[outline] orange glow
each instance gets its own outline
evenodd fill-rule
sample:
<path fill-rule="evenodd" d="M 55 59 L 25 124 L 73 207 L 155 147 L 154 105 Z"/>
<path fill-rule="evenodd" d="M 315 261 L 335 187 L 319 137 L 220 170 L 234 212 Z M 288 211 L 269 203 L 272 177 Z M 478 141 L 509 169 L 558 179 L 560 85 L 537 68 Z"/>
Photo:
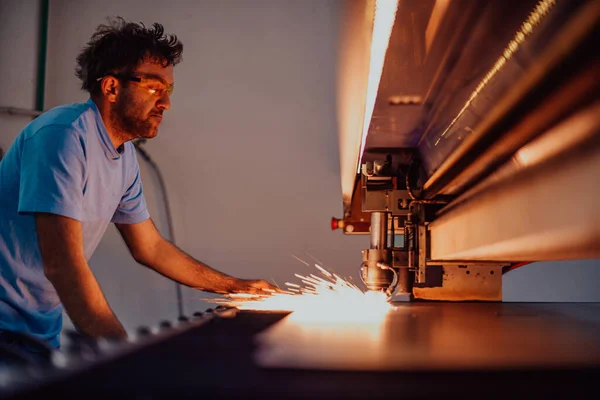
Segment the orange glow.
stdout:
<path fill-rule="evenodd" d="M 306 323 L 359 322 L 363 323 L 381 321 L 388 310 L 393 307 L 388 303 L 385 293 L 364 291 L 357 286 L 315 264 L 319 275 L 311 274 L 304 276 L 296 273 L 295 276 L 301 280 L 302 284 L 286 282 L 287 290 L 282 292 L 264 296 L 247 294 L 231 294 L 226 298 L 216 300 L 222 304 L 243 310 L 282 311 L 291 311 L 290 320 Z"/>
<path fill-rule="evenodd" d="M 275 367 L 307 367 L 313 369 L 329 369 L 333 368 L 354 369 L 374 368 L 384 359 L 389 351 L 385 338 L 385 317 L 381 317 L 379 321 L 365 322 L 319 322 L 312 323 L 293 319 L 297 314 L 293 313 L 277 324 L 258 334 L 255 339 L 258 348 L 254 355 L 254 359 L 257 365 Z M 364 315 L 356 313 L 354 318 L 361 319 Z"/>
<path fill-rule="evenodd" d="M 369 65 L 369 74 L 367 92 L 365 115 L 363 124 L 360 154 L 360 158 L 358 166 L 358 173 L 360 173 L 362 162 L 362 158 L 377 95 L 386 53 L 388 47 L 392 29 L 395 20 L 398 4 L 398 0 L 377 0 L 376 2 Z"/>

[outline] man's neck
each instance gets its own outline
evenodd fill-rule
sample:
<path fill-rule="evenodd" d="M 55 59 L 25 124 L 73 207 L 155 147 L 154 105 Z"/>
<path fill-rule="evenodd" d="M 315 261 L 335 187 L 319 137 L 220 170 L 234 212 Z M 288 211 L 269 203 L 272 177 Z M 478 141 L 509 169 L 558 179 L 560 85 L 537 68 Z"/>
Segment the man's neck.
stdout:
<path fill-rule="evenodd" d="M 120 129 L 113 123 L 112 118 L 112 113 L 108 104 L 96 98 L 92 97 L 92 101 L 96 104 L 102 118 L 104 125 L 105 126 L 110 139 L 115 149 L 119 149 L 123 144 L 131 139 L 127 133 Z"/>

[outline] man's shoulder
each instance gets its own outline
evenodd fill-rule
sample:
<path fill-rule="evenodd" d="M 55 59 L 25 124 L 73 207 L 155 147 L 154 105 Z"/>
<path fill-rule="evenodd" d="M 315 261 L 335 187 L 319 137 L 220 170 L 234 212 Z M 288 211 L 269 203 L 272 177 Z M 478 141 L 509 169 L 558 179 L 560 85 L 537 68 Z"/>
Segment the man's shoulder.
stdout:
<path fill-rule="evenodd" d="M 30 123 L 24 130 L 25 139 L 30 138 L 42 132 L 67 132 L 83 134 L 84 129 L 80 122 L 88 117 L 93 117 L 93 110 L 88 102 L 82 103 L 74 103 L 57 106 L 43 113 Z"/>

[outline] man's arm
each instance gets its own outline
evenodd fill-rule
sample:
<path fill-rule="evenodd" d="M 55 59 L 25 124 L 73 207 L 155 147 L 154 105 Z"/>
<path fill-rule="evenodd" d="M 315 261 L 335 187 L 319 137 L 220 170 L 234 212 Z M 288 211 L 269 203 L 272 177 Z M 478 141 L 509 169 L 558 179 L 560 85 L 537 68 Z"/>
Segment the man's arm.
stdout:
<path fill-rule="evenodd" d="M 77 220 L 54 214 L 36 213 L 36 223 L 39 246 L 43 262 L 45 275 L 54 286 L 62 303 L 75 326 L 83 333 L 93 337 L 124 338 L 128 335 L 110 308 L 99 286 L 88 265 L 84 255 L 82 237 L 81 223 Z"/>
<path fill-rule="evenodd" d="M 269 294 L 269 290 L 274 291 L 279 289 L 264 280 L 246 280 L 233 277 L 216 270 L 202 262 L 195 259 L 162 237 L 150 218 L 143 222 L 135 224 L 115 224 L 134 258 L 138 262 L 173 280 L 190 287 L 209 292 L 220 293 L 232 293 L 237 292 L 265 294 Z"/>

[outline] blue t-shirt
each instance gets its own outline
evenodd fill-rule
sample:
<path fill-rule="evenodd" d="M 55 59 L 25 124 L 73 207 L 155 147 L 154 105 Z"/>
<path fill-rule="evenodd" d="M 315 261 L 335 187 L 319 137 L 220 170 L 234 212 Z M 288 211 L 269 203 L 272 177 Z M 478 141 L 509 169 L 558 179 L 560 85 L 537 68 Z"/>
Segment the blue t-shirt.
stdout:
<path fill-rule="evenodd" d="M 54 287 L 45 276 L 37 238 L 34 212 L 42 212 L 57 214 L 81 221 L 85 257 L 89 260 L 101 239 L 109 223 L 138 223 L 150 218 L 143 194 L 135 148 L 129 141 L 117 150 L 112 143 L 97 107 L 91 99 L 86 102 L 62 106 L 49 110 L 28 124 L 18 136 L 0 163 L 0 330 L 25 332 L 48 342 L 51 346 L 58 347 L 62 322 L 62 306 Z"/>

